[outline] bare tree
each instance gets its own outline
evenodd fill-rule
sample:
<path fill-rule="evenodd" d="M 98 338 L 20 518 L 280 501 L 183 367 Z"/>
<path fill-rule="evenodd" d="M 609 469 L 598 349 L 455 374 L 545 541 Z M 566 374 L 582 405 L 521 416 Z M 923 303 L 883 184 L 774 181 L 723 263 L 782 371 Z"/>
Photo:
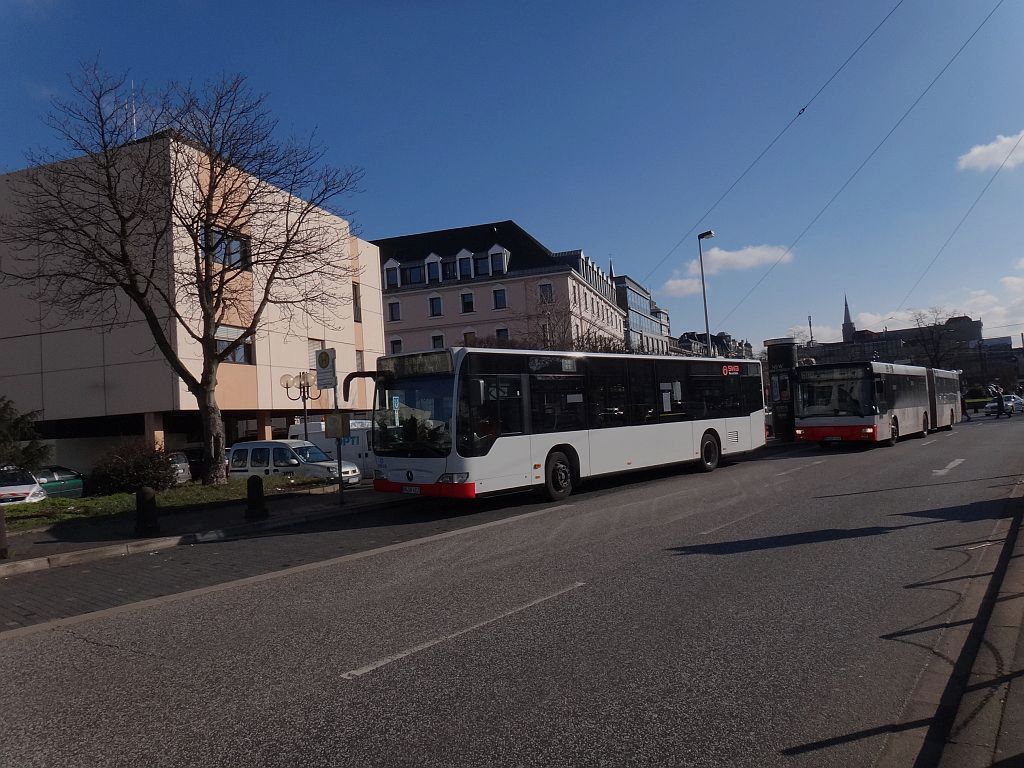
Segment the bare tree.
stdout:
<path fill-rule="evenodd" d="M 160 352 L 196 399 L 203 429 L 205 483 L 224 482 L 224 425 L 215 394 L 220 363 L 236 358 L 267 322 L 288 324 L 305 315 L 330 326 L 340 304 L 351 299 L 330 288 L 354 274 L 347 248 L 351 233 L 336 202 L 358 188 L 360 169 L 332 167 L 325 162 L 325 149 L 313 139 L 282 139 L 263 95 L 254 92 L 240 75 L 200 85 L 171 84 L 154 94 L 126 87 L 126 81 L 88 64 L 72 82 L 73 97 L 55 102 L 47 121 L 56 134 L 61 149 L 29 155 L 29 169 L 13 177 L 14 213 L 0 221 L 0 240 L 12 247 L 13 256 L 0 266 L 0 279 L 24 287 L 56 317 L 89 317 L 99 325 L 114 325 L 141 314 Z M 181 351 L 193 344 L 201 350 L 201 370 L 191 369 Z"/>
<path fill-rule="evenodd" d="M 915 347 L 924 364 L 934 368 L 940 368 L 955 356 L 958 346 L 953 330 L 946 322 L 958 313 L 951 313 L 943 307 L 937 306 L 924 310 L 915 310 L 911 316 L 916 329 L 910 343 Z"/>

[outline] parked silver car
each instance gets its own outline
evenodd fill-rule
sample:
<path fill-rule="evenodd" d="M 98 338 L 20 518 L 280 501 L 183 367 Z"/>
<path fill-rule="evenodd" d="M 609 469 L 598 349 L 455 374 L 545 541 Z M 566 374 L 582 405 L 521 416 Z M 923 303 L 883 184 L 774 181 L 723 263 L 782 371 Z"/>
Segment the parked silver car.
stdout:
<path fill-rule="evenodd" d="M 1010 414 L 1020 414 L 1024 409 L 1024 399 L 1016 395 L 1007 395 L 1003 394 L 1005 413 Z M 994 398 L 984 406 L 985 415 L 996 415 L 998 412 L 998 400 Z"/>
<path fill-rule="evenodd" d="M 190 467 L 189 459 L 185 453 L 178 451 L 170 454 L 170 458 L 176 469 L 176 483 L 181 484 L 189 482 L 193 479 Z"/>

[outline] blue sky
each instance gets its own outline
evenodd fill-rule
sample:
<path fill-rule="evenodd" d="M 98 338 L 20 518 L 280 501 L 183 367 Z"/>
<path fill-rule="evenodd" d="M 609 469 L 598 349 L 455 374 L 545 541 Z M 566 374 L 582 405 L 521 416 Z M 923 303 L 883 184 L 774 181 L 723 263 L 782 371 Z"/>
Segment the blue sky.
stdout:
<path fill-rule="evenodd" d="M 269 98 L 285 129 L 316 130 L 330 148 L 332 162 L 365 168 L 364 192 L 349 202 L 362 237 L 372 238 L 512 218 L 554 250 L 581 248 L 593 258 L 645 282 L 671 314 L 674 333 L 703 328 L 701 301 L 690 263 L 697 255 L 695 233 L 664 259 L 702 214 L 897 2 L 893 0 L 737 2 L 420 2 L 326 3 L 206 2 L 122 3 L 61 0 L 0 0 L 0 39 L 6 82 L 0 93 L 0 171 L 19 168 L 26 148 L 49 141 L 41 122 L 50 97 L 67 92 L 66 74 L 99 54 L 102 67 L 153 83 L 241 72 Z M 844 291 L 859 327 L 900 327 L 912 308 L 942 306 L 984 319 L 987 337 L 1024 332 L 1024 143 L 901 310 L 900 303 L 1023 131 L 1024 3 L 1007 0 L 873 159 L 787 257 L 742 304 L 740 300 L 864 159 L 998 0 L 905 0 L 888 21 L 756 167 L 697 229 L 716 229 L 707 257 L 711 326 L 758 343 L 814 318 L 817 339 L 838 337 Z"/>

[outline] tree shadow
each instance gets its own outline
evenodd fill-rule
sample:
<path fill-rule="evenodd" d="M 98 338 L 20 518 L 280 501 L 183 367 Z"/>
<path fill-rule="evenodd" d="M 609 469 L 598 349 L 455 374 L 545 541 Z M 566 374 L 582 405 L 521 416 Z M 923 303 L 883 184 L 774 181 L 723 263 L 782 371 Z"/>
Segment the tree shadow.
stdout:
<path fill-rule="evenodd" d="M 970 523 L 985 520 L 994 520 L 1011 516 L 1005 500 L 974 502 L 964 505 L 898 514 L 897 516 L 928 519 L 917 522 L 888 526 L 869 526 L 847 529 L 834 528 L 730 541 L 684 545 L 670 548 L 668 551 L 681 555 L 726 555 L 836 541 L 884 535 L 911 528 L 948 522 Z"/>

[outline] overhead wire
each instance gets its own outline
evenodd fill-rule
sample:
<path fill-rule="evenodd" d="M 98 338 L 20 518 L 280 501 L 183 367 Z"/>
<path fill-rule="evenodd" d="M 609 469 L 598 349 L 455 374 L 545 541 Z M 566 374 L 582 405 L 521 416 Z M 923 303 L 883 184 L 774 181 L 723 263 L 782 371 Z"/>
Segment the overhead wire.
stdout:
<path fill-rule="evenodd" d="M 791 244 L 742 297 L 716 324 L 720 326 L 724 324 L 779 264 L 783 262 L 793 249 L 877 153 L 923 99 L 1005 1 L 998 0 L 992 9 L 915 99 L 884 136 L 803 229 Z"/>
<path fill-rule="evenodd" d="M 857 54 L 872 38 L 885 23 L 902 4 L 905 0 L 898 0 L 894 6 L 849 55 L 780 131 L 770 141 L 702 215 L 694 223 L 690 228 L 649 271 L 642 282 L 646 283 L 662 265 L 692 234 L 697 228 L 719 205 L 773 147 L 818 97 L 846 67 Z"/>

